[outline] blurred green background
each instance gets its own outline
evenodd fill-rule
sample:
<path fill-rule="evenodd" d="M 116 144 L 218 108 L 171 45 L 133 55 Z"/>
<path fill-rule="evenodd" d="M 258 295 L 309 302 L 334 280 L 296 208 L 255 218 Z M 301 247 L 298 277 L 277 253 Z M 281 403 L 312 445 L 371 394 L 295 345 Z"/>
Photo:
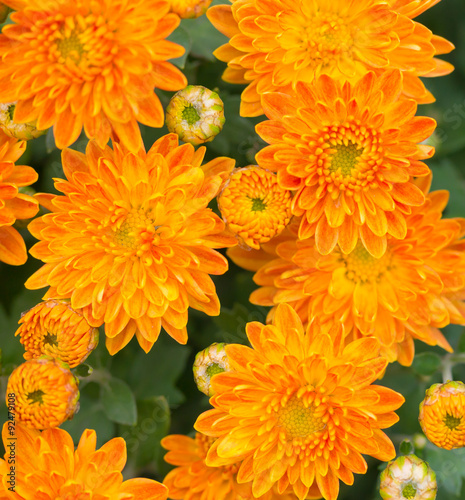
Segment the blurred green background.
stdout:
<path fill-rule="evenodd" d="M 129 459 L 125 472 L 126 477 L 141 475 L 161 480 L 171 468 L 162 459 L 164 453 L 160 446 L 160 439 L 168 433 L 192 434 L 193 424 L 199 414 L 209 407 L 208 398 L 197 390 L 192 377 L 192 364 L 196 353 L 214 342 L 246 342 L 244 327 L 247 322 L 255 320 L 265 322 L 266 310 L 249 304 L 247 298 L 254 287 L 251 273 L 241 270 L 231 263 L 229 273 L 215 279 L 222 307 L 222 314 L 214 319 L 191 309 L 188 324 L 189 340 L 186 346 L 179 345 L 163 332 L 150 354 L 145 354 L 134 339 L 123 351 L 110 358 L 103 341 L 87 360 L 94 372 L 81 380 L 81 409 L 72 420 L 62 426 L 73 435 L 76 443 L 85 428 L 95 428 L 100 445 L 114 436 L 122 436 L 127 442 Z M 444 0 L 417 19 L 435 32 L 456 44 L 456 50 L 443 58 L 453 63 L 457 69 L 450 76 L 424 80 L 437 99 L 434 104 L 420 107 L 419 113 L 434 117 L 439 125 L 431 140 L 438 150 L 429 164 L 434 173 L 433 188 L 450 190 L 450 201 L 446 213 L 448 217 L 465 216 L 465 0 Z M 234 157 L 239 167 L 254 163 L 254 155 L 264 144 L 254 132 L 254 127 L 261 119 L 240 118 L 239 113 L 241 86 L 227 84 L 220 79 L 226 65 L 216 60 L 211 52 L 227 40 L 213 28 L 206 17 L 195 20 L 184 20 L 170 39 L 186 46 L 186 56 L 176 61 L 185 73 L 190 84 L 199 84 L 218 91 L 225 104 L 226 123 L 222 133 L 207 146 L 207 160 L 221 155 Z M 390 365 L 381 383 L 401 392 L 407 401 L 399 411 L 400 422 L 387 431 L 396 445 L 422 431 L 418 421 L 418 406 L 431 383 L 442 382 L 441 368 L 445 352 L 417 342 L 417 355 L 412 368 Z M 2 358 L 0 379 L 3 399 L 9 374 L 22 360 L 23 348 L 14 336 L 21 313 L 37 303 L 45 291 L 26 291 L 23 283 L 41 264 L 31 257 L 23 267 L 12 267 L 0 262 L 0 327 Z M 437 474 L 439 485 L 438 500 L 465 499 L 465 449 L 446 451 L 427 443 L 426 448 L 415 450 L 418 455 L 427 459 Z M 52 178 L 63 177 L 59 151 L 54 146 L 51 134 L 30 143 L 20 162 L 35 167 L 40 179 L 34 187 L 38 192 L 54 192 Z M 384 465 L 372 459 L 368 459 L 370 467 L 366 475 L 356 477 L 354 486 L 342 488 L 339 498 L 343 500 L 380 499 L 377 485 L 379 470 Z M 445 334 L 456 351 L 465 352 L 464 327 L 452 326 L 445 329 Z M 168 130 L 143 128 L 144 141 L 148 147 Z M 455 380 L 465 380 L 465 364 L 454 368 Z M 82 136 L 72 148 L 84 151 L 87 140 Z M 158 92 L 165 108 L 173 93 Z M 35 242 L 25 229 L 20 229 L 29 247 Z M 0 420 L 6 420 L 6 406 L 0 407 Z"/>

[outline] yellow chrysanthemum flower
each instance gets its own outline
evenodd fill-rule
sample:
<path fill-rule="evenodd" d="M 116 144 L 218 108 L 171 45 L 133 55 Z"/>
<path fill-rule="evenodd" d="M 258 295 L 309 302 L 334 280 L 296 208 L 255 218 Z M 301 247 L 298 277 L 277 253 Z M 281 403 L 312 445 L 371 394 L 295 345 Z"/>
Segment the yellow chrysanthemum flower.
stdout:
<path fill-rule="evenodd" d="M 212 1 L 213 0 L 169 0 L 171 7 L 171 12 L 174 12 L 182 18 L 198 18 L 206 12 Z"/>
<path fill-rule="evenodd" d="M 162 439 L 161 444 L 168 452 L 165 456 L 165 461 L 176 466 L 164 479 L 164 484 L 168 487 L 170 499 L 179 500 L 250 500 L 256 498 L 263 500 L 295 500 L 296 498 L 292 491 L 288 491 L 280 495 L 275 488 L 259 497 L 252 497 L 251 482 L 239 484 L 236 479 L 240 463 L 215 467 L 206 466 L 205 459 L 209 450 L 215 439 L 196 432 L 195 439 L 182 435 L 170 435 Z M 318 488 L 314 484 L 306 499 L 317 499 L 321 498 Z"/>
<path fill-rule="evenodd" d="M 455 47 L 444 38 L 434 35 L 426 27 L 412 19 L 441 0 L 428 0 L 420 3 L 409 0 L 390 0 L 386 3 L 375 0 L 360 0 L 354 3 L 343 0 L 298 0 L 290 2 L 283 0 L 231 0 L 232 6 L 222 5 L 211 7 L 206 13 L 212 24 L 231 40 L 214 52 L 217 58 L 229 64 L 222 78 L 229 83 L 249 84 L 242 94 L 241 116 L 258 116 L 264 113 L 260 99 L 266 92 L 277 91 L 292 94 L 298 81 L 310 83 L 323 73 L 339 80 L 355 80 L 371 70 L 380 75 L 384 70 L 399 68 L 404 74 L 403 93 L 421 102 L 431 102 L 435 100 L 425 87 L 418 76 L 438 76 L 450 73 L 454 69 L 451 65 L 433 56 L 450 52 Z"/>
<path fill-rule="evenodd" d="M 437 487 L 436 474 L 429 466 L 428 464 L 414 455 L 402 456 L 389 463 L 386 468 L 381 474 L 380 493 L 381 497 L 386 500 L 432 500 L 436 499 Z"/>
<path fill-rule="evenodd" d="M 144 478 L 134 478 L 123 481 L 122 471 L 127 459 L 126 444 L 123 438 L 118 437 L 110 440 L 100 448 L 96 449 L 97 436 L 94 430 L 85 429 L 75 450 L 72 438 L 64 429 L 49 429 L 42 432 L 17 424 L 13 429 L 6 422 L 3 427 L 3 441 L 6 451 L 4 460 L 0 459 L 0 500 L 46 500 L 50 499 L 83 500 L 93 499 L 104 500 L 166 500 L 168 493 L 167 488 L 159 482 Z M 15 492 L 11 492 L 9 459 L 12 442 L 15 454 Z"/>
<path fill-rule="evenodd" d="M 253 482 L 252 490 L 255 497 L 265 494 L 275 483 L 281 495 L 290 485 L 300 500 L 305 499 L 311 487 L 316 484 L 325 500 L 336 500 L 339 490 L 339 479 L 348 484 L 353 484 L 353 473 L 366 473 L 367 465 L 361 454 L 365 453 L 381 460 L 390 460 L 396 455 L 391 442 L 381 429 L 389 427 L 399 420 L 394 410 L 400 407 L 405 398 L 390 389 L 372 384 L 383 372 L 388 361 L 379 355 L 379 344 L 375 338 L 366 338 L 355 341 L 344 348 L 339 324 L 330 330 L 314 321 L 305 334 L 301 321 L 294 310 L 286 303 L 277 307 L 272 326 L 254 322 L 247 324 L 246 331 L 252 347 L 230 344 L 226 348 L 232 371 L 218 374 L 211 380 L 215 394 L 210 400 L 215 409 L 202 413 L 195 425 L 196 430 L 217 439 L 210 447 L 206 459 L 207 466 L 223 466 L 241 461 L 237 476 L 238 483 Z"/>
<path fill-rule="evenodd" d="M 72 309 L 68 301 L 50 299 L 35 306 L 23 314 L 19 322 L 20 326 L 14 335 L 20 335 L 20 339 L 26 351 L 24 355 L 24 359 L 33 359 L 45 355 L 60 360 L 73 368 L 83 362 L 97 345 L 98 341 L 98 329 L 91 327 L 81 314 Z"/>
<path fill-rule="evenodd" d="M 112 131 L 132 152 L 137 152 L 142 144 L 138 122 L 153 127 L 162 127 L 164 122 L 163 109 L 153 87 L 165 90 L 178 90 L 186 86 L 187 81 L 183 74 L 167 60 L 183 55 L 185 48 L 164 39 L 178 26 L 180 20 L 177 15 L 169 12 L 170 6 L 167 0 L 136 0 L 129 2 L 125 0 L 28 0 L 27 4 L 11 15 L 13 23 L 4 27 L 0 36 L 0 103 L 17 102 L 13 120 L 19 123 L 37 122 L 37 128 L 44 131 L 53 125 L 56 145 L 60 148 L 66 148 L 78 138 L 83 127 L 88 138 L 95 138 L 102 148 L 108 141 Z"/>
<path fill-rule="evenodd" d="M 64 195 L 36 195 L 41 203 L 52 212 L 34 220 L 29 226 L 30 232 L 40 240 L 31 250 L 31 254 L 46 264 L 26 281 L 26 287 L 33 289 L 51 286 L 45 298 L 70 299 L 72 308 L 81 312 L 90 324 L 97 327 L 105 322 L 106 344 L 111 355 L 121 350 L 135 334 L 141 347 L 148 353 L 158 337 L 161 327 L 180 343 L 186 343 L 188 308 L 192 307 L 211 315 L 218 315 L 220 305 L 210 274 L 223 274 L 228 268 L 227 260 L 213 249 L 234 245 L 236 240 L 225 232 L 224 223 L 207 205 L 217 194 L 224 180 L 234 166 L 234 160 L 222 157 L 201 165 L 206 148 L 195 150 L 189 143 L 179 147 L 177 135 L 171 134 L 160 138 L 147 153 L 141 149 L 137 155 L 129 152 L 123 145 L 115 144 L 115 149 L 100 149 L 95 142 L 89 143 L 86 155 L 67 149 L 62 154 L 64 172 L 68 180 L 57 179 L 54 187 Z"/>
<path fill-rule="evenodd" d="M 201 351 L 196 355 L 193 367 L 194 379 L 199 390 L 209 396 L 213 396 L 213 389 L 211 383 L 211 379 L 215 374 L 231 370 L 225 348 L 226 344 L 222 343 L 214 343 L 207 348 Z"/>
<path fill-rule="evenodd" d="M 251 248 L 260 249 L 260 244 L 268 241 L 282 232 L 291 219 L 291 192 L 279 186 L 277 176 L 269 171 L 253 165 L 232 172 L 224 188 L 218 198 L 218 205 L 224 220 L 232 232 L 236 234 L 240 242 Z"/>
<path fill-rule="evenodd" d="M 55 359 L 45 357 L 27 361 L 15 369 L 11 374 L 8 380 L 6 395 L 7 405 L 9 396 L 13 394 L 15 399 L 14 408 L 14 414 L 15 420 L 35 429 L 45 429 L 59 426 L 65 421 L 72 418 L 79 407 L 79 401 L 78 379 L 72 374 L 67 365 Z"/>
<path fill-rule="evenodd" d="M 427 176 L 429 168 L 421 161 L 434 155 L 434 148 L 419 143 L 429 137 L 437 124 L 432 118 L 415 116 L 417 105 L 413 100 L 399 99 L 402 83 L 401 73 L 396 70 L 383 73 L 378 79 L 373 72 L 367 74 L 354 85 L 341 83 L 323 75 L 313 85 L 297 84 L 297 95 L 293 97 L 278 93 L 270 93 L 263 96 L 263 105 L 269 120 L 256 125 L 257 133 L 271 145 L 258 152 L 255 159 L 261 167 L 277 172 L 279 186 L 296 192 L 292 202 L 292 214 L 303 215 L 299 235 L 302 240 L 314 235 L 317 248 L 323 254 L 328 254 L 338 245 L 345 254 L 351 253 L 359 240 L 373 257 L 381 257 L 386 249 L 388 235 L 401 239 L 405 238 L 406 232 L 405 216 L 415 207 L 424 204 L 424 195 L 411 181 L 412 177 Z"/>
<path fill-rule="evenodd" d="M 427 390 L 425 398 L 420 405 L 419 421 L 423 431 L 429 440 L 437 446 L 449 450 L 456 448 L 465 447 L 465 383 L 458 381 L 450 381 L 443 384 L 434 384 Z"/>
<path fill-rule="evenodd" d="M 19 232 L 12 226 L 17 219 L 29 219 L 37 213 L 39 208 L 36 200 L 30 196 L 19 191 L 21 187 L 28 186 L 36 181 L 38 177 L 36 172 L 31 167 L 22 165 L 15 165 L 15 162 L 19 159 L 26 149 L 26 143 L 9 137 L 0 130 L 0 260 L 11 265 L 23 265 L 27 259 L 27 253 L 24 241 Z"/>
<path fill-rule="evenodd" d="M 465 221 L 461 219 L 440 219 L 449 197 L 447 191 L 436 191 L 428 194 L 430 177 L 416 183 L 427 196 L 424 206 L 414 208 L 409 216 L 405 217 L 406 235 L 404 240 L 387 239 L 387 252 L 377 260 L 360 243 L 347 255 L 336 249 L 329 255 L 322 255 L 317 251 L 313 238 L 302 241 L 297 240 L 298 220 L 276 240 L 262 246 L 262 250 L 246 252 L 239 248 L 230 249 L 229 255 L 235 263 L 247 269 L 257 271 L 253 279 L 261 288 L 253 292 L 250 298 L 252 303 L 267 306 L 275 306 L 283 302 L 289 303 L 298 313 L 305 325 L 316 315 L 322 322 L 343 322 L 349 339 L 372 334 L 380 340 L 384 354 L 392 361 L 398 360 L 402 365 L 411 365 L 414 354 L 414 338 L 432 345 L 439 345 L 449 351 L 453 350 L 439 329 L 450 324 L 465 324 L 465 242 L 462 238 L 465 232 Z M 275 312 L 272 308 L 269 320 Z"/>
<path fill-rule="evenodd" d="M 177 134 L 182 141 L 187 142 L 193 145 L 197 145 L 212 141 L 221 131 L 225 122 L 223 102 L 217 93 L 210 90 L 205 87 L 191 85 L 173 95 L 168 105 L 166 111 L 166 124 L 169 131 Z"/>
<path fill-rule="evenodd" d="M 30 140 L 41 136 L 46 133 L 46 130 L 37 130 L 36 124 L 35 122 L 29 123 L 17 123 L 13 120 L 14 112 L 16 105 L 15 103 L 7 103 L 3 104 L 0 104 L 0 128 L 9 136 L 21 140 Z"/>

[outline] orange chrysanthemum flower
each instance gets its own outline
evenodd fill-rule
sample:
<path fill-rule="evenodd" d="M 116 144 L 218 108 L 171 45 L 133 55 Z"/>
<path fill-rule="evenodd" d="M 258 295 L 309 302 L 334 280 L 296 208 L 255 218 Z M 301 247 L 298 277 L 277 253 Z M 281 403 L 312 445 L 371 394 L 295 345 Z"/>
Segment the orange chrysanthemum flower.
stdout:
<path fill-rule="evenodd" d="M 176 14 L 169 13 L 170 5 L 167 0 L 137 0 L 130 2 L 123 0 L 29 0 L 26 6 L 10 16 L 14 23 L 4 27 L 0 39 L 0 101 L 5 103 L 17 101 L 14 120 L 20 123 L 37 121 L 37 129 L 42 130 L 54 126 L 55 142 L 59 148 L 67 147 L 79 137 L 83 127 L 87 136 L 96 139 L 102 148 L 108 141 L 112 130 L 131 151 L 137 152 L 142 143 L 138 122 L 154 127 L 162 127 L 164 122 L 163 107 L 152 89 L 178 90 L 186 86 L 187 80 L 179 70 L 166 61 L 184 54 L 184 48 L 165 39 L 181 22 Z"/>
<path fill-rule="evenodd" d="M 423 431 L 430 441 L 439 447 L 449 450 L 457 448 L 465 447 L 465 383 L 458 381 L 450 381 L 443 384 L 434 384 L 427 390 L 425 398 L 420 405 L 419 421 Z"/>
<path fill-rule="evenodd" d="M 59 426 L 65 421 L 72 418 L 79 407 L 79 401 L 78 379 L 72 374 L 67 365 L 55 359 L 45 357 L 27 361 L 15 369 L 11 374 L 8 380 L 6 395 L 7 405 L 9 404 L 9 397 L 14 396 L 14 416 L 15 420 L 35 429 L 45 429 Z"/>
<path fill-rule="evenodd" d="M 127 459 L 125 440 L 119 437 L 110 440 L 97 450 L 95 430 L 85 430 L 75 451 L 72 437 L 63 429 L 51 429 L 41 432 L 27 428 L 19 424 L 10 428 L 8 422 L 3 425 L 2 436 L 6 451 L 4 460 L 0 458 L 0 500 L 47 500 L 64 499 L 133 500 L 166 500 L 168 492 L 164 485 L 156 481 L 143 478 L 136 478 L 123 481 L 122 471 Z M 15 455 L 15 492 L 11 491 L 9 459 L 12 442 Z"/>
<path fill-rule="evenodd" d="M 15 165 L 15 162 L 19 159 L 26 149 L 26 143 L 7 136 L 4 132 L 0 130 L 0 260 L 11 265 L 23 265 L 27 259 L 27 252 L 23 238 L 16 229 L 12 227 L 17 219 L 29 219 L 38 213 L 38 203 L 31 196 L 19 192 L 19 188 L 30 185 L 36 181 L 38 177 L 36 172 L 31 167 L 22 165 Z"/>
<path fill-rule="evenodd" d="M 165 461 L 176 466 L 164 479 L 164 484 L 168 487 L 170 499 L 179 500 L 252 500 L 251 482 L 241 484 L 237 483 L 237 474 L 240 463 L 215 467 L 208 467 L 205 462 L 208 451 L 215 439 L 197 432 L 195 439 L 182 435 L 171 435 L 162 439 L 161 444 L 168 452 L 165 456 Z M 274 489 L 257 498 L 261 500 L 295 500 L 296 498 L 292 491 L 288 491 L 281 495 Z M 318 488 L 314 484 L 306 499 L 317 499 L 321 498 Z"/>
<path fill-rule="evenodd" d="M 360 240 L 372 256 L 380 257 L 385 253 L 388 235 L 403 239 L 406 234 L 405 216 L 409 214 L 414 206 L 421 206 L 425 200 L 423 194 L 411 181 L 412 176 L 426 176 L 430 171 L 420 160 L 433 156 L 434 148 L 418 144 L 432 134 L 436 124 L 432 118 L 415 116 L 417 105 L 414 100 L 399 99 L 402 82 L 402 75 L 398 70 L 386 72 L 378 79 L 374 73 L 368 73 L 353 86 L 347 83 L 343 85 L 327 76 L 320 77 L 313 86 L 298 83 L 297 96 L 292 97 L 278 93 L 265 94 L 263 104 L 269 120 L 256 125 L 257 133 L 271 145 L 258 152 L 256 159 L 260 166 L 278 172 L 278 182 L 284 188 L 295 190 L 296 194 L 292 201 L 293 215 L 303 215 L 299 236 L 302 239 L 315 235 L 315 243 L 320 253 L 329 254 L 338 244 L 344 254 L 352 252 Z"/>
<path fill-rule="evenodd" d="M 224 220 L 232 232 L 236 234 L 240 242 L 252 248 L 259 249 L 261 244 L 268 241 L 282 232 L 291 219 L 291 192 L 279 186 L 277 177 L 274 173 L 253 165 L 248 167 L 237 169 L 231 174 L 224 188 L 218 198 L 218 205 Z"/>
<path fill-rule="evenodd" d="M 68 301 L 51 299 L 38 304 L 23 314 L 19 322 L 20 326 L 15 334 L 20 336 L 21 342 L 24 346 L 25 350 L 24 358 L 28 360 L 46 355 L 68 364 L 71 369 L 83 362 L 97 345 L 98 341 L 98 329 L 91 327 L 81 314 L 72 309 Z"/>
<path fill-rule="evenodd" d="M 448 191 L 437 191 L 427 194 L 425 205 L 413 209 L 411 214 L 405 218 L 406 234 L 404 241 L 388 237 L 386 253 L 378 259 L 369 254 L 360 242 L 350 254 L 344 254 L 338 249 L 326 256 L 319 254 L 313 238 L 302 241 L 297 240 L 298 221 L 277 240 L 264 245 L 261 251 L 244 252 L 241 248 L 230 249 L 229 254 L 233 261 L 247 269 L 258 271 L 253 280 L 262 287 L 250 296 L 251 303 L 272 306 L 285 302 L 291 304 L 297 311 L 303 322 L 307 323 L 316 315 L 322 322 L 333 321 L 344 323 L 350 338 L 374 334 L 381 342 L 384 354 L 392 361 L 398 360 L 402 365 L 410 365 L 414 355 L 414 337 L 431 345 L 438 345 L 451 352 L 451 347 L 438 329 L 452 323 L 465 325 L 465 240 L 461 239 L 465 232 L 465 219 L 440 219 L 448 200 Z M 421 186 L 424 193 L 428 193 L 430 178 L 424 178 Z"/>
<path fill-rule="evenodd" d="M 261 96 L 266 92 L 277 91 L 292 94 L 298 81 L 310 83 L 321 74 L 326 74 L 340 80 L 356 80 L 372 69 L 379 75 L 386 70 L 398 67 L 404 74 L 403 93 L 421 102 L 431 102 L 435 99 L 425 88 L 418 76 L 441 76 L 449 73 L 454 69 L 451 65 L 433 56 L 451 52 L 454 46 L 443 38 L 432 34 L 430 30 L 412 19 L 440 0 L 428 0 L 420 3 L 409 0 L 392 0 L 381 2 L 377 0 L 360 0 L 354 3 L 343 0 L 299 0 L 290 2 L 285 0 L 231 0 L 233 6 L 221 5 L 211 7 L 206 15 L 218 30 L 230 38 L 229 42 L 217 49 L 214 53 L 218 59 L 229 64 L 222 78 L 231 83 L 249 84 L 242 94 L 241 116 L 258 116 L 262 114 Z"/>
<path fill-rule="evenodd" d="M 111 355 L 123 348 L 135 334 L 142 348 L 148 353 L 158 337 L 161 327 L 180 343 L 188 341 L 186 328 L 189 306 L 213 316 L 218 314 L 220 305 L 210 274 L 222 274 L 228 269 L 227 260 L 213 249 L 235 245 L 235 239 L 224 232 L 224 223 L 207 205 L 217 194 L 224 180 L 234 166 L 234 159 L 218 158 L 202 166 L 205 148 L 194 149 L 189 143 L 179 147 L 177 136 L 172 134 L 160 138 L 147 153 L 141 149 L 136 156 L 117 143 L 114 151 L 108 147 L 100 149 L 95 142 L 89 143 L 86 155 L 70 150 L 63 151 L 63 168 L 68 181 L 57 179 L 55 186 L 64 196 L 40 195 L 39 200 L 52 212 L 34 220 L 29 226 L 30 232 L 40 240 L 31 250 L 32 254 L 46 264 L 26 281 L 26 286 L 33 289 L 51 286 L 45 297 L 71 299 L 71 307 L 80 311 L 92 326 L 99 326 L 105 321 L 106 344 Z"/>
<path fill-rule="evenodd" d="M 388 361 L 379 355 L 379 344 L 375 338 L 361 339 L 344 348 L 339 324 L 331 329 L 324 328 L 315 322 L 304 332 L 301 321 L 295 311 L 287 304 L 282 304 L 277 309 L 272 325 L 265 326 L 257 322 L 248 323 L 246 330 L 252 348 L 240 345 L 230 345 L 226 348 L 232 371 L 218 374 L 211 380 L 215 394 L 210 401 L 215 408 L 202 414 L 195 423 L 195 428 L 206 435 L 218 438 L 209 449 L 206 459 L 207 466 L 222 466 L 242 461 L 237 476 L 238 483 L 252 481 L 253 496 L 258 497 L 271 489 L 275 483 L 279 493 L 284 493 L 290 484 L 300 500 L 304 499 L 312 486 L 317 485 L 326 500 L 336 500 L 339 490 L 339 480 L 352 485 L 354 472 L 365 473 L 368 466 L 360 453 L 364 453 L 382 460 L 390 460 L 396 455 L 391 440 L 380 430 L 394 424 L 399 419 L 394 412 L 405 401 L 401 395 L 389 389 L 371 384 L 383 373 Z"/>

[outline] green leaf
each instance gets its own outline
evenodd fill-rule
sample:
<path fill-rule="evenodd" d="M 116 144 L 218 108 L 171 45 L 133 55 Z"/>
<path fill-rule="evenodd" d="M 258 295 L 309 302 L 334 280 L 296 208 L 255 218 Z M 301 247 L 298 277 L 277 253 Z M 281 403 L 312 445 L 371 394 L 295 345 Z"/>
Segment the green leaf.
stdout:
<path fill-rule="evenodd" d="M 53 127 L 49 128 L 46 134 L 46 150 L 47 154 L 49 154 L 56 149 L 56 145 L 53 131 Z"/>
<path fill-rule="evenodd" d="M 160 444 L 161 439 L 167 434 L 170 426 L 170 413 L 168 403 L 165 397 L 161 396 L 156 396 L 142 400 L 137 401 L 137 406 L 138 418 L 135 426 L 121 426 L 119 435 L 126 441 L 129 460 L 134 463 L 135 467 L 139 468 L 149 463 L 158 462 L 162 455 L 163 451 Z"/>
<path fill-rule="evenodd" d="M 101 402 L 105 413 L 109 419 L 117 423 L 130 425 L 134 425 L 137 420 L 137 409 L 134 395 L 129 386 L 122 380 L 116 378 L 112 378 L 101 385 Z"/>
<path fill-rule="evenodd" d="M 166 39 L 172 42 L 180 45 L 185 48 L 185 53 L 181 57 L 169 60 L 170 62 L 182 69 L 184 69 L 187 57 L 191 51 L 192 43 L 191 37 L 189 33 L 181 25 Z"/>
<path fill-rule="evenodd" d="M 402 455 L 409 455 L 413 454 L 415 450 L 413 445 L 410 440 L 411 439 L 406 439 L 401 442 L 401 443 L 399 447 L 399 450 Z"/>
<path fill-rule="evenodd" d="M 438 370 L 441 365 L 441 357 L 434 353 L 429 352 L 425 352 L 416 355 L 412 364 L 412 369 L 416 374 L 421 375 L 432 375 Z"/>

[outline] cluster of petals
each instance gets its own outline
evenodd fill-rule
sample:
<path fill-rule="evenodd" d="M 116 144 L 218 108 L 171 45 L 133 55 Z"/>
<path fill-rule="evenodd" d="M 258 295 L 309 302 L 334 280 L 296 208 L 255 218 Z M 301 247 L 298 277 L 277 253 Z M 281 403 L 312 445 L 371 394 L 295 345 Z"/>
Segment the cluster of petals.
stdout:
<path fill-rule="evenodd" d="M 15 421 L 20 422 L 26 426 L 36 429 L 45 429 L 57 427 L 67 420 L 72 418 L 79 407 L 79 392 L 78 387 L 79 381 L 69 369 L 68 365 L 50 357 L 44 357 L 37 359 L 31 359 L 20 365 L 12 372 L 8 380 L 6 394 L 7 406 L 10 398 L 14 398 L 13 413 Z"/>
<path fill-rule="evenodd" d="M 355 80 L 369 71 L 375 71 L 378 76 L 388 69 L 397 68 L 404 73 L 403 94 L 420 102 L 430 102 L 435 99 L 424 86 L 419 76 L 440 76 L 450 73 L 454 67 L 434 56 L 450 52 L 455 47 L 443 38 L 433 34 L 424 26 L 413 19 L 439 1 L 384 0 L 231 0 L 232 6 L 220 5 L 211 7 L 206 14 L 214 26 L 231 40 L 213 52 L 218 59 L 229 64 L 222 78 L 229 83 L 248 84 L 241 97 L 241 115 L 246 116 L 258 116 L 263 114 L 261 98 L 266 92 L 277 91 L 292 94 L 298 81 L 310 83 L 318 76 L 325 74 L 340 80 Z"/>
<path fill-rule="evenodd" d="M 402 87 L 402 74 L 397 70 L 391 70 L 377 78 L 374 72 L 368 73 L 353 85 L 339 82 L 326 75 L 321 76 L 313 85 L 298 83 L 296 97 L 274 92 L 263 96 L 264 109 L 269 119 L 257 125 L 256 131 L 269 145 L 256 154 L 256 161 L 261 167 L 277 172 L 279 186 L 295 191 L 291 209 L 294 215 L 303 215 L 299 233 L 301 239 L 315 236 L 315 243 L 319 253 L 328 254 L 338 245 L 344 254 L 350 253 L 360 240 L 372 256 L 380 257 L 385 252 L 388 235 L 403 240 L 407 231 L 405 219 L 414 207 L 424 204 L 424 195 L 411 181 L 412 177 L 427 176 L 429 168 L 421 161 L 432 156 L 435 148 L 420 143 L 431 135 L 436 125 L 432 118 L 416 116 L 417 103 L 410 99 L 399 99 Z"/>
<path fill-rule="evenodd" d="M 232 344 L 225 346 L 232 371 L 217 374 L 212 380 L 215 395 L 209 400 L 215 409 L 204 412 L 197 420 L 194 428 L 208 436 L 218 438 L 210 447 L 205 460 L 208 466 L 222 466 L 241 462 L 237 474 L 238 483 L 252 482 L 253 497 L 259 497 L 269 491 L 275 485 L 280 495 L 290 487 L 300 500 L 305 499 L 311 488 L 317 486 L 325 500 L 336 500 L 339 490 L 339 480 L 352 485 L 354 478 L 353 473 L 366 473 L 367 466 L 362 453 L 384 460 L 392 459 L 395 455 L 394 446 L 382 430 L 394 424 L 399 419 L 394 412 L 404 401 L 403 397 L 392 390 L 372 383 L 383 373 L 387 363 L 386 358 L 379 355 L 379 343 L 374 337 L 359 339 L 344 347 L 341 324 L 331 328 L 314 321 L 305 332 L 299 317 L 289 305 L 283 304 L 277 307 L 272 324 L 266 326 L 258 322 L 248 323 L 246 330 L 251 347 Z"/>
<path fill-rule="evenodd" d="M 98 341 L 98 329 L 90 326 L 82 315 L 71 308 L 69 301 L 50 299 L 38 304 L 23 314 L 19 322 L 20 326 L 14 335 L 20 335 L 20 340 L 25 349 L 24 359 L 38 358 L 44 355 L 63 361 L 72 369 L 83 362 L 97 345 Z"/>
<path fill-rule="evenodd" d="M 19 232 L 12 225 L 19 219 L 29 219 L 38 213 L 38 202 L 30 196 L 20 192 L 20 188 L 28 186 L 36 181 L 38 177 L 34 169 L 28 166 L 14 164 L 26 150 L 26 143 L 9 137 L 0 130 L 0 260 L 11 265 L 20 265 L 25 263 L 27 259 L 27 253 L 24 241 Z"/>
<path fill-rule="evenodd" d="M 185 48 L 164 39 L 178 26 L 180 19 L 175 13 L 169 13 L 170 3 L 166 0 L 100 0 L 28 0 L 23 7 L 22 2 L 12 2 L 11 6 L 20 9 L 11 15 L 12 24 L 4 26 L 0 39 L 0 102 L 7 103 L 17 101 L 14 119 L 17 123 L 36 122 L 37 128 L 43 130 L 53 126 L 56 145 L 60 148 L 67 147 L 78 138 L 83 128 L 88 138 L 95 138 L 101 147 L 108 143 L 112 130 L 131 151 L 137 152 L 142 143 L 138 122 L 153 127 L 163 127 L 164 111 L 153 89 L 178 90 L 187 85 L 186 77 L 167 60 L 182 55 Z"/>
<path fill-rule="evenodd" d="M 123 438 L 114 438 L 96 450 L 97 437 L 94 430 L 84 430 L 76 449 L 70 435 L 63 429 L 50 429 L 40 432 L 17 423 L 13 430 L 6 422 L 3 427 L 2 436 L 6 451 L 4 460 L 0 458 L 0 500 L 38 500 L 73 499 L 126 500 L 166 500 L 168 492 L 165 486 L 153 480 L 142 478 L 134 478 L 123 481 L 122 470 L 126 463 L 126 444 Z M 15 462 L 14 489 L 9 482 L 10 478 L 10 447 L 14 442 Z"/>
<path fill-rule="evenodd" d="M 158 338 L 161 326 L 180 343 L 188 341 L 186 328 L 189 306 L 213 316 L 219 314 L 219 301 L 210 274 L 223 274 L 228 268 L 227 260 L 214 249 L 235 245 L 236 240 L 225 232 L 224 223 L 207 205 L 217 194 L 224 180 L 234 166 L 234 160 L 222 157 L 201 165 L 206 148 L 195 149 L 189 143 L 179 146 L 176 134 L 170 134 L 158 139 L 147 153 L 142 149 L 135 155 L 116 142 L 113 150 L 108 146 L 102 149 L 94 142 L 89 143 L 85 154 L 66 149 L 62 155 L 63 167 L 67 180 L 57 179 L 54 186 L 62 195 L 37 195 L 41 203 L 51 212 L 33 221 L 29 226 L 30 232 L 41 241 L 32 247 L 31 254 L 46 264 L 26 281 L 26 287 L 34 289 L 50 286 L 45 298 L 70 299 L 71 307 L 83 314 L 92 327 L 105 323 L 106 345 L 112 355 L 124 347 L 134 335 L 146 353 Z"/>
<path fill-rule="evenodd" d="M 229 249 L 229 255 L 236 264 L 256 272 L 254 280 L 261 287 L 252 293 L 250 299 L 252 303 L 274 307 L 269 314 L 272 318 L 277 304 L 285 302 L 293 306 L 306 325 L 316 316 L 323 322 L 343 322 L 346 328 L 347 341 L 367 335 L 374 335 L 380 340 L 384 354 L 392 361 L 398 360 L 401 364 L 410 365 L 413 359 L 415 338 L 432 345 L 439 345 L 449 351 L 453 350 L 439 329 L 451 323 L 465 325 L 465 239 L 465 219 L 441 219 L 442 213 L 448 201 L 448 191 L 435 191 L 428 194 L 430 176 L 415 182 L 427 196 L 423 206 L 414 208 L 406 219 L 406 235 L 404 240 L 389 238 L 386 253 L 378 259 L 369 254 L 360 243 L 350 254 L 343 254 L 338 248 L 328 255 L 322 255 L 316 250 L 313 237 L 299 242 L 297 236 L 298 219 L 281 236 L 262 246 L 262 250 L 246 252 L 239 248 Z"/>

